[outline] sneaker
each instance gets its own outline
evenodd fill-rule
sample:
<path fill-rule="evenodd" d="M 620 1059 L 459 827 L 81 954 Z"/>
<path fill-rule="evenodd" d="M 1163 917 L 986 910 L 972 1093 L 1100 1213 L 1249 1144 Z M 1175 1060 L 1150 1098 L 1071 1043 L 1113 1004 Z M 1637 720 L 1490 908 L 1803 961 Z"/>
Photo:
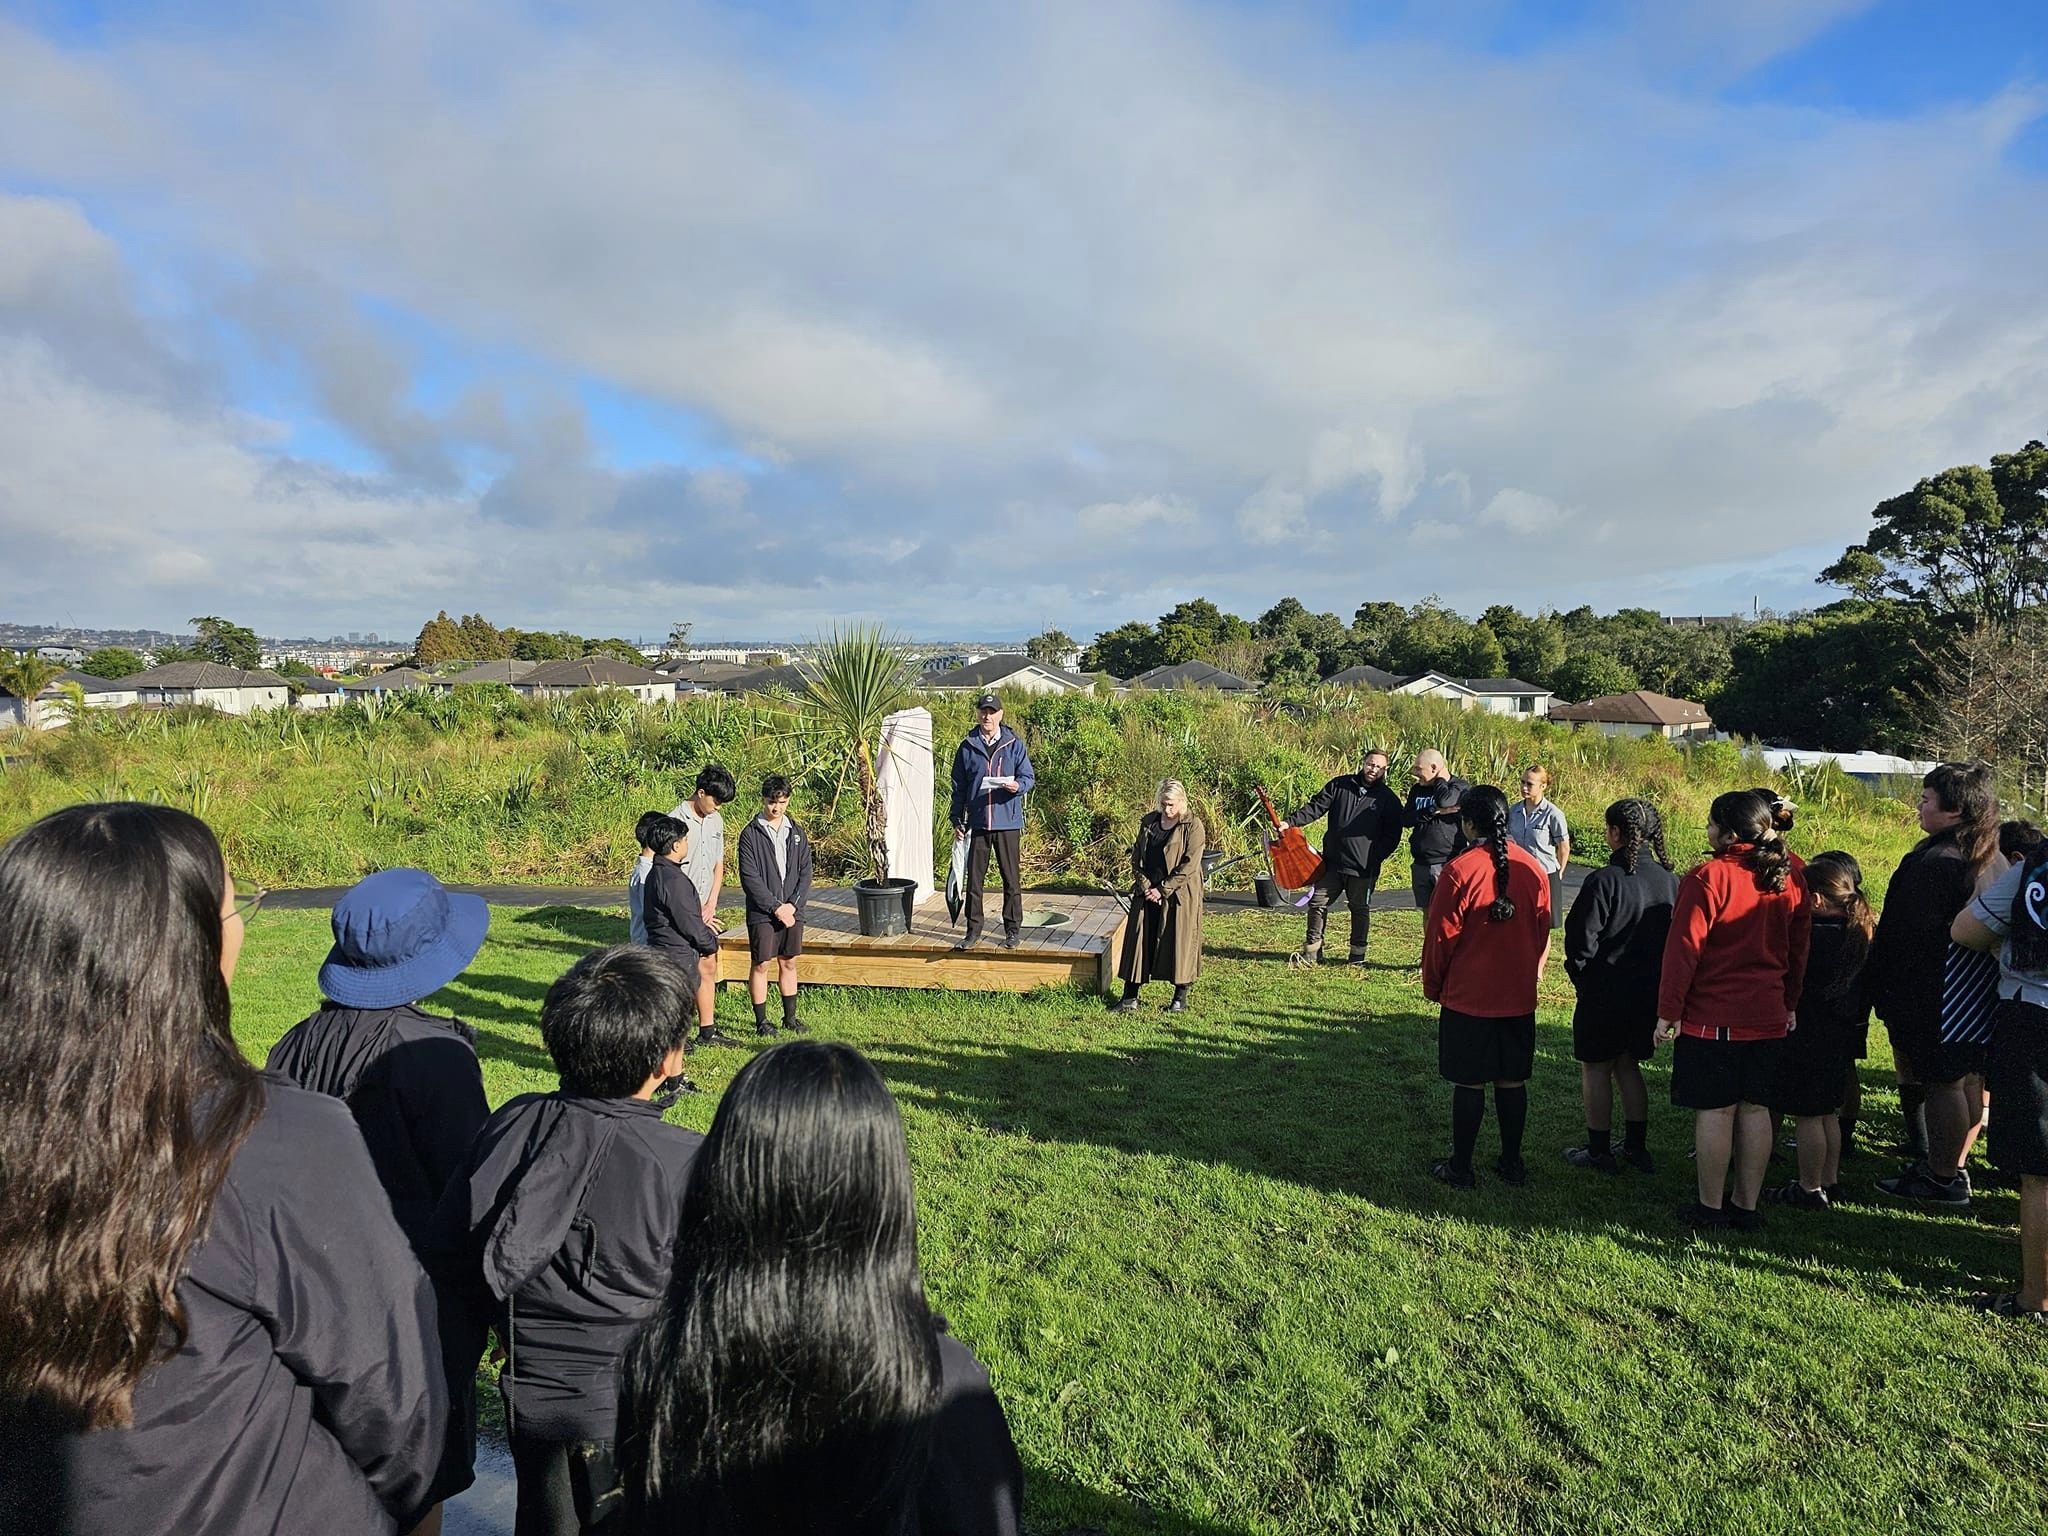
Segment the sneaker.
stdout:
<path fill-rule="evenodd" d="M 1654 1159 L 1647 1147 L 1631 1149 L 1625 1146 L 1618 1153 L 1620 1160 L 1635 1168 L 1643 1174 L 1653 1174 L 1655 1170 Z"/>
<path fill-rule="evenodd" d="M 811 1032 L 810 1027 L 799 1018 L 792 1017 L 784 1021 L 783 1027 L 788 1033 L 796 1035 L 807 1035 Z"/>
<path fill-rule="evenodd" d="M 1724 1207 L 1731 1230 L 1748 1233 L 1758 1232 L 1764 1229 L 1765 1221 L 1760 1210 L 1745 1210 L 1730 1203 Z"/>
<path fill-rule="evenodd" d="M 1301 950 L 1287 956 L 1287 963 L 1290 968 L 1296 970 L 1314 970 L 1321 960 L 1319 951 Z"/>
<path fill-rule="evenodd" d="M 700 1030 L 694 1038 L 693 1044 L 700 1047 L 738 1047 L 743 1043 L 724 1033 L 715 1026 L 707 1029 Z"/>
<path fill-rule="evenodd" d="M 681 1095 L 701 1093 L 700 1087 L 685 1075 L 678 1074 L 664 1079 L 653 1096 L 653 1101 L 658 1107 L 665 1108 Z"/>
<path fill-rule="evenodd" d="M 1954 1179 L 1942 1180 L 1935 1177 L 1922 1165 L 1916 1165 L 1896 1177 L 1876 1181 L 1876 1187 L 1879 1192 L 1891 1198 L 1953 1208 L 1965 1208 L 1971 1204 L 1971 1188 L 1966 1173 L 1959 1173 Z"/>
<path fill-rule="evenodd" d="M 1619 1173 L 1620 1164 L 1612 1151 L 1597 1154 L 1584 1144 L 1574 1144 L 1563 1149 L 1564 1160 L 1572 1166 L 1611 1174 Z"/>
<path fill-rule="evenodd" d="M 1696 1231 L 1724 1229 L 1732 1225 L 1727 1209 L 1709 1208 L 1695 1201 L 1679 1206 L 1676 1212 L 1678 1221 Z"/>
<path fill-rule="evenodd" d="M 771 1022 L 764 1021 L 756 1024 L 755 1029 L 758 1036 L 771 1039 L 780 1034 L 779 1026 Z"/>
<path fill-rule="evenodd" d="M 1348 967 L 1355 970 L 1364 970 L 1369 968 L 1366 956 L 1362 951 L 1350 955 L 1346 962 Z"/>
<path fill-rule="evenodd" d="M 1019 932 L 1006 932 L 1001 942 L 1001 948 L 1008 950 L 1015 950 L 1020 947 L 1021 939 Z"/>
<path fill-rule="evenodd" d="M 1825 1187 L 1824 1191 L 1831 1207 L 1843 1204 L 1850 1199 L 1848 1186 L 1844 1183 L 1839 1182 Z"/>
<path fill-rule="evenodd" d="M 1430 1170 L 1432 1177 L 1454 1188 L 1469 1189 L 1476 1187 L 1476 1175 L 1469 1169 L 1459 1171 L 1448 1158 L 1434 1162 Z"/>
<path fill-rule="evenodd" d="M 1495 1161 L 1494 1171 L 1507 1184 L 1518 1187 L 1525 1185 L 1528 1181 L 1528 1172 L 1525 1161 L 1519 1157 L 1511 1159 L 1504 1156 Z"/>
<path fill-rule="evenodd" d="M 1819 1210 L 1830 1208 L 1831 1202 L 1825 1189 L 1807 1190 L 1795 1178 L 1781 1185 L 1774 1186 L 1764 1191 L 1763 1198 L 1770 1203 L 1798 1208 Z"/>

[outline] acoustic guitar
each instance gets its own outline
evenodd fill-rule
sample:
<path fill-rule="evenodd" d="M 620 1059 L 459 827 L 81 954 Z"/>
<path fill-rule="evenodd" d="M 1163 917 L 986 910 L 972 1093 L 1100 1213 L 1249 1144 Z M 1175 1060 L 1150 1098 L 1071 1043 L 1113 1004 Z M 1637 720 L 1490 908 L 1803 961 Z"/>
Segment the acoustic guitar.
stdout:
<path fill-rule="evenodd" d="M 1265 788 L 1257 785 L 1256 791 L 1273 825 L 1274 831 L 1268 840 L 1268 849 L 1276 884 L 1284 890 L 1299 890 L 1313 884 L 1322 861 L 1298 827 L 1288 826 L 1279 816 Z"/>

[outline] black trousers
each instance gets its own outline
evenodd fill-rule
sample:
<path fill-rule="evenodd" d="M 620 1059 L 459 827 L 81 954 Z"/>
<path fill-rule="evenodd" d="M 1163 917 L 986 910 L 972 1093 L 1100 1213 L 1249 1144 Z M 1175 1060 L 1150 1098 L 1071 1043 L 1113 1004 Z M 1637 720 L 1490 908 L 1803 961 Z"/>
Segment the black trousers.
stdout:
<path fill-rule="evenodd" d="M 1023 906 L 1020 872 L 1021 830 L 1015 829 L 989 831 L 976 829 L 972 834 L 969 851 L 965 907 L 965 930 L 968 935 L 979 935 L 984 927 L 984 892 L 992 849 L 998 867 L 1004 891 L 1002 917 L 1005 934 L 1019 933 L 1022 924 Z"/>
<path fill-rule="evenodd" d="M 517 1495 L 514 1536 L 583 1536 L 585 1529 L 577 1512 L 571 1463 L 571 1442 L 526 1436 L 514 1432 L 508 1441 L 517 1481 Z M 617 1522 L 605 1519 L 604 1528 L 612 1528 Z"/>
<path fill-rule="evenodd" d="M 1440 860 L 1434 863 L 1415 862 L 1411 871 L 1411 891 L 1418 909 L 1426 917 L 1444 865 Z"/>
<path fill-rule="evenodd" d="M 1339 873 L 1327 861 L 1318 872 L 1308 908 L 1307 927 L 1304 949 L 1318 952 L 1323 944 L 1330 906 L 1341 893 L 1350 911 L 1350 959 L 1364 959 L 1368 943 L 1371 919 L 1371 898 L 1379 877 L 1377 864 L 1364 874 Z"/>

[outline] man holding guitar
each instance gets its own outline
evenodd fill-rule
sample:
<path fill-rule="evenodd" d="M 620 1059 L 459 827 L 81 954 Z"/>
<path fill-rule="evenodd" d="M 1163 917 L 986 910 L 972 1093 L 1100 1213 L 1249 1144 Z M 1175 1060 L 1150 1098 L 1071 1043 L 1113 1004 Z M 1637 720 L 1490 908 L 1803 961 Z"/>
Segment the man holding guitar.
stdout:
<path fill-rule="evenodd" d="M 1297 828 L 1328 816 L 1321 866 L 1316 874 L 1308 909 L 1306 937 L 1302 949 L 1288 958 L 1291 967 L 1308 970 L 1320 963 L 1330 904 L 1341 892 L 1350 907 L 1350 965 L 1364 966 L 1371 919 L 1371 901 L 1384 859 L 1400 844 L 1405 814 L 1401 799 L 1386 783 L 1389 761 L 1387 752 L 1376 748 L 1367 751 L 1358 772 L 1333 779 L 1313 798 L 1288 818 L 1283 826 Z"/>

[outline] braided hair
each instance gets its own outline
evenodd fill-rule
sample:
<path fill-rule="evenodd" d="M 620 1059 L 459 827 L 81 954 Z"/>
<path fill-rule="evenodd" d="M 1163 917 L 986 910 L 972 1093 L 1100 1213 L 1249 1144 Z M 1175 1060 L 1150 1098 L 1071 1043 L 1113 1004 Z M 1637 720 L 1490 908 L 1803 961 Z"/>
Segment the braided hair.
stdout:
<path fill-rule="evenodd" d="M 1495 872 L 1495 898 L 1488 910 L 1489 922 L 1507 922 L 1515 916 L 1516 906 L 1509 896 L 1508 801 L 1502 789 L 1488 785 L 1481 785 L 1465 791 L 1460 798 L 1459 814 L 1474 842 L 1486 844 L 1490 850 Z"/>
<path fill-rule="evenodd" d="M 1606 823 L 1620 835 L 1621 843 L 1618 851 L 1625 871 L 1631 876 L 1635 875 L 1642 850 L 1647 846 L 1666 869 L 1673 868 L 1665 845 L 1661 818 L 1653 805 L 1642 798 L 1627 798 L 1613 803 L 1606 810 Z"/>
<path fill-rule="evenodd" d="M 1790 855 L 1777 822 L 1780 814 L 1762 792 L 1734 791 L 1716 797 L 1710 808 L 1710 821 L 1738 841 L 1752 846 L 1745 864 L 1754 874 L 1759 891 L 1775 893 L 1785 890 L 1790 864 Z"/>
<path fill-rule="evenodd" d="M 1649 845 L 1660 864 L 1668 871 L 1676 870 L 1667 846 L 1664 822 L 1660 812 L 1647 801 L 1643 801 L 1649 820 Z"/>

